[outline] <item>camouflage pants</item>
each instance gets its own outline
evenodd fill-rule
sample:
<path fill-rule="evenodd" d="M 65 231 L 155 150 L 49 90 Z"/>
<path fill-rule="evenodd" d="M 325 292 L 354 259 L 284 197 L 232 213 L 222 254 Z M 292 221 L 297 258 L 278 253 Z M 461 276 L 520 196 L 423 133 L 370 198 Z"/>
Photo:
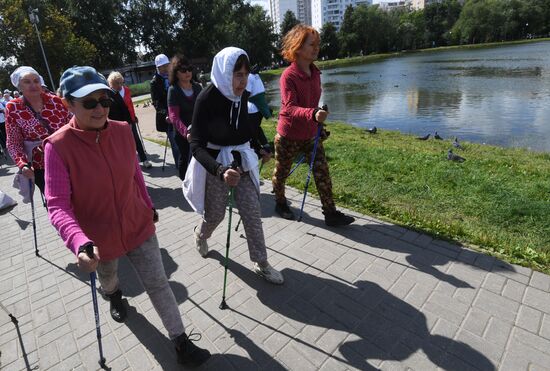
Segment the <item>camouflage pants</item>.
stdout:
<path fill-rule="evenodd" d="M 259 197 L 259 193 L 248 172 L 241 175 L 240 181 L 234 190 L 234 199 L 240 214 L 247 239 L 249 254 L 251 261 L 262 263 L 267 261 L 267 255 L 261 217 L 261 211 Z M 205 206 L 203 217 L 198 229 L 199 238 L 204 239 L 208 239 L 216 228 L 224 219 L 228 202 L 229 188 L 226 183 L 222 181 L 217 177 L 207 173 L 206 185 Z"/>
<path fill-rule="evenodd" d="M 277 202 L 286 202 L 285 191 L 285 185 L 286 179 L 292 167 L 293 162 L 299 154 L 305 154 L 306 157 L 304 163 L 309 166 L 314 144 L 314 140 L 291 140 L 283 137 L 277 134 L 274 141 L 275 151 L 275 167 L 272 178 L 273 188 L 275 196 Z M 321 139 L 318 144 L 313 166 L 313 175 L 322 205 L 323 212 L 328 213 L 335 211 L 332 190 L 332 185 L 323 145 Z"/>

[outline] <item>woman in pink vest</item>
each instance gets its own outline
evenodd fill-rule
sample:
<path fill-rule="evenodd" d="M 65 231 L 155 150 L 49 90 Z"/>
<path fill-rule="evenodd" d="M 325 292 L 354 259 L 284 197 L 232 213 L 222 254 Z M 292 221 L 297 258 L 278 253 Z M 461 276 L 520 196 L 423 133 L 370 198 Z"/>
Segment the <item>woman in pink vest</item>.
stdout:
<path fill-rule="evenodd" d="M 98 279 L 105 294 L 110 300 L 110 311 L 114 321 L 123 322 L 126 316 L 126 310 L 119 287 L 117 272 L 117 259 L 125 254 L 135 269 L 169 336 L 175 343 L 179 363 L 198 366 L 209 358 L 209 352 L 194 345 L 186 335 L 176 301 L 165 274 L 154 224 L 159 219 L 146 189 L 143 177 L 135 153 L 135 145 L 131 129 L 125 122 L 112 121 L 107 118 L 112 101 L 110 89 L 104 77 L 91 67 L 72 67 L 63 73 L 59 84 L 64 103 L 74 115 L 70 122 L 45 141 L 45 175 L 49 217 L 66 245 L 77 257 L 78 267 L 87 272 L 97 271 Z M 93 245 L 94 257 L 90 259 L 84 250 Z"/>

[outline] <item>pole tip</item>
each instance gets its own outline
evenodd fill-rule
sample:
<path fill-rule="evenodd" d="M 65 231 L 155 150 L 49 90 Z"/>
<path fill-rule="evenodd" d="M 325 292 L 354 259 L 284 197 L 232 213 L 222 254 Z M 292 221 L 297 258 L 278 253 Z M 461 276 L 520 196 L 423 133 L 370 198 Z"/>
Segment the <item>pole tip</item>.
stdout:
<path fill-rule="evenodd" d="M 228 309 L 228 307 L 225 301 L 225 299 L 223 299 L 219 307 L 219 309 L 223 310 Z"/>
<path fill-rule="evenodd" d="M 110 370 L 109 369 L 106 365 L 106 359 L 104 358 L 100 358 L 100 360 L 98 362 L 101 368 L 106 370 Z"/>

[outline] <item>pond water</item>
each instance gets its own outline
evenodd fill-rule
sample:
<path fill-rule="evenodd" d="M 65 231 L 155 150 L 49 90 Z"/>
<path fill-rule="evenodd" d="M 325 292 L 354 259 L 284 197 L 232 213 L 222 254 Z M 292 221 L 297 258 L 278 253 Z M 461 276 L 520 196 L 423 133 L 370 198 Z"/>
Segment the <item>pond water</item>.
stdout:
<path fill-rule="evenodd" d="M 375 63 L 323 70 L 322 75 L 323 94 L 320 102 L 328 104 L 330 112 L 329 120 L 343 121 L 361 127 L 376 127 L 420 135 L 437 132 L 445 138 L 457 136 L 459 139 L 509 147 L 522 147 L 537 151 L 550 152 L 550 41 L 527 44 L 470 50 L 460 50 L 409 54 Z M 266 82 L 267 97 L 270 104 L 276 107 L 280 105 L 278 78 Z"/>

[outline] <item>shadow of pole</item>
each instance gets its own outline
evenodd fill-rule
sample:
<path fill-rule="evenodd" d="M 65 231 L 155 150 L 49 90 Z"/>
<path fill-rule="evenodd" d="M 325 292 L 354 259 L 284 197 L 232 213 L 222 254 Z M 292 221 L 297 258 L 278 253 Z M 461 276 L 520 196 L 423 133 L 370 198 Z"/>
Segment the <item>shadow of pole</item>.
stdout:
<path fill-rule="evenodd" d="M 20 330 L 18 321 L 16 317 L 7 310 L 7 309 L 4 305 L 0 303 L 0 308 L 6 312 L 10 318 L 11 321 L 14 325 L 15 326 L 19 341 L 23 358 L 25 365 L 26 370 L 30 371 L 39 369 L 39 366 L 37 365 L 32 368 L 30 366 L 27 353 L 25 347 Z"/>

